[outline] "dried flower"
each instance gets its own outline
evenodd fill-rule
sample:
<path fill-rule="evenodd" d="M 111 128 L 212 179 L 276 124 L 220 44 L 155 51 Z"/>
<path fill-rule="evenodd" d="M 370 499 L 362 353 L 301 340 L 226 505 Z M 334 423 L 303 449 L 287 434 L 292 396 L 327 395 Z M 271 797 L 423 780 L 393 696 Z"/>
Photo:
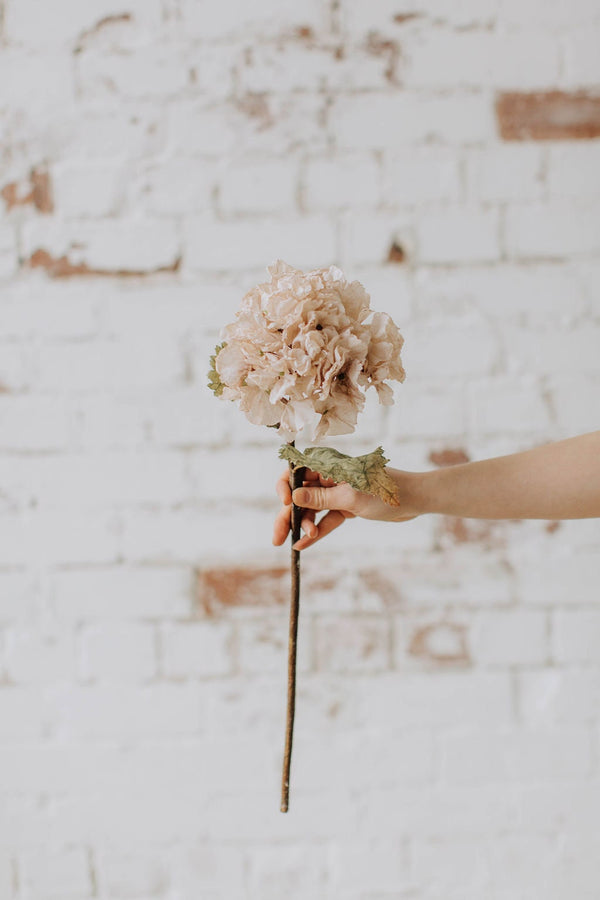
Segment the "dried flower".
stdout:
<path fill-rule="evenodd" d="M 349 282 L 336 266 L 304 273 L 279 260 L 267 269 L 270 280 L 249 291 L 243 299 L 235 322 L 225 327 L 222 334 L 223 344 L 216 349 L 210 376 L 210 385 L 216 394 L 230 400 L 239 400 L 241 409 L 252 423 L 278 427 L 282 437 L 289 442 L 305 428 L 314 442 L 327 435 L 352 433 L 365 402 L 365 389 L 374 385 L 381 403 L 393 404 L 393 392 L 387 381 L 403 381 L 406 376 L 399 357 L 404 339 L 387 313 L 372 313 L 369 296 L 359 281 Z"/>

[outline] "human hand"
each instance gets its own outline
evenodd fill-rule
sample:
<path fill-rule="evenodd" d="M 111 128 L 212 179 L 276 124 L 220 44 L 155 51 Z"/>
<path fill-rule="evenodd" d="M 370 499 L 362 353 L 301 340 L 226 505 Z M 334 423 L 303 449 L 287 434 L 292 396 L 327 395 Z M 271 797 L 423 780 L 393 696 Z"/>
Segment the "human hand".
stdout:
<path fill-rule="evenodd" d="M 375 496 L 356 490 L 346 483 L 337 483 L 330 479 L 325 479 L 316 472 L 307 469 L 302 487 L 294 491 L 293 501 L 302 508 L 301 527 L 305 534 L 293 545 L 296 550 L 305 550 L 349 519 L 356 517 L 382 521 L 406 521 L 416 517 L 419 513 L 411 504 L 409 486 L 412 473 L 388 469 L 398 486 L 400 497 L 400 506 L 394 507 Z M 289 470 L 285 470 L 277 481 L 276 490 L 283 505 L 274 522 L 273 545 L 280 546 L 285 542 L 291 526 L 292 494 L 289 481 Z M 317 511 L 326 511 L 325 515 L 316 523 Z"/>

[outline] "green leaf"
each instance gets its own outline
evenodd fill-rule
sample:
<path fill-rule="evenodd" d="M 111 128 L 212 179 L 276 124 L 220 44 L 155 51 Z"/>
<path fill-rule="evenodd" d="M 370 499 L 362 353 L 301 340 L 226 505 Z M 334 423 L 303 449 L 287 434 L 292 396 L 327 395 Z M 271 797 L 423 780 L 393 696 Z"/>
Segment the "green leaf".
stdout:
<path fill-rule="evenodd" d="M 381 446 L 369 454 L 353 457 L 342 453 L 332 448 L 324 447 L 308 448 L 303 452 L 287 443 L 280 448 L 279 456 L 289 462 L 294 469 L 304 466 L 318 473 L 323 477 L 331 479 L 338 483 L 345 482 L 356 490 L 377 496 L 392 506 L 398 506 L 400 502 L 397 491 L 397 486 L 385 468 L 387 461 Z"/>
<path fill-rule="evenodd" d="M 222 349 L 227 345 L 224 342 L 216 346 L 214 354 L 210 358 L 210 368 L 208 374 L 208 387 L 214 392 L 215 396 L 220 397 L 223 392 L 224 386 L 220 380 L 219 376 L 216 370 L 216 358 Z"/>

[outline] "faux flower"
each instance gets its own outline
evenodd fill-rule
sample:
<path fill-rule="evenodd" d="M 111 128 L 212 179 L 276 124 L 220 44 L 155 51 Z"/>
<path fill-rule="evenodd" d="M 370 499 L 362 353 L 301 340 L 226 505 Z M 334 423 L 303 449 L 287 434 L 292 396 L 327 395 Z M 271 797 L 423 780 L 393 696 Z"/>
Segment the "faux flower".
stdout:
<path fill-rule="evenodd" d="M 375 387 L 381 404 L 393 404 L 393 393 L 388 381 L 404 381 L 405 375 L 400 356 L 404 339 L 387 313 L 371 311 L 369 295 L 358 281 L 348 282 L 339 268 L 333 266 L 304 273 L 280 260 L 267 269 L 270 280 L 255 287 L 244 296 L 235 322 L 225 327 L 222 333 L 223 343 L 216 349 L 211 374 L 211 388 L 225 399 L 239 401 L 241 409 L 252 423 L 277 427 L 284 440 L 291 441 L 304 429 L 314 442 L 328 435 L 345 434 L 355 431 L 358 413 L 364 408 L 366 388 Z"/>

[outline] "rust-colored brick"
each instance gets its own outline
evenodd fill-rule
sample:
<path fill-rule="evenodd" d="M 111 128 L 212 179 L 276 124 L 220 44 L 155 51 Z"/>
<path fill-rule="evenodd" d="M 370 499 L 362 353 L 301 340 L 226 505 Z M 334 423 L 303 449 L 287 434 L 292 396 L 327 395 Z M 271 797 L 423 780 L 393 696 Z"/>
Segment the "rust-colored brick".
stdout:
<path fill-rule="evenodd" d="M 499 94 L 496 100 L 496 115 L 502 139 L 511 141 L 534 140 L 576 140 L 600 137 L 600 95 L 594 95 L 583 91 L 571 93 L 556 91 L 524 93 L 512 92 Z"/>

